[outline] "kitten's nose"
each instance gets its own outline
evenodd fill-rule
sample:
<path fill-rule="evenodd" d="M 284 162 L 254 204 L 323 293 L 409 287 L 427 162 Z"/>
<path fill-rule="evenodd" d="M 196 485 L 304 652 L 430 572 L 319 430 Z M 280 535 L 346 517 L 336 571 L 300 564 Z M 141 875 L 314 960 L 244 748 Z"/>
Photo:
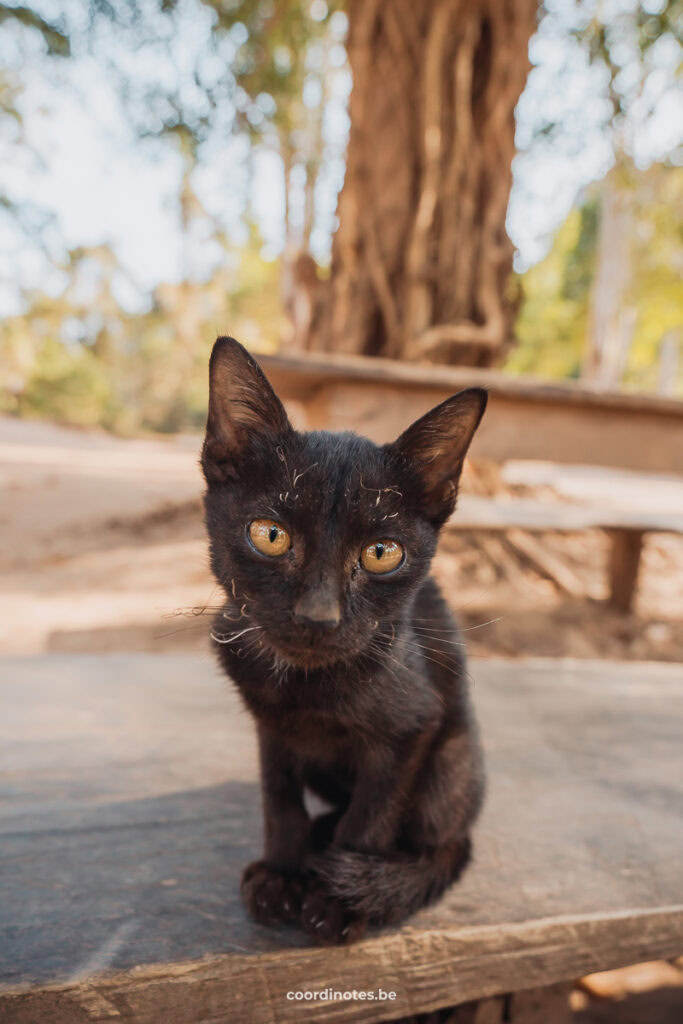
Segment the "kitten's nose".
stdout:
<path fill-rule="evenodd" d="M 325 584 L 307 590 L 294 606 L 294 616 L 297 622 L 305 625 L 331 629 L 337 626 L 340 620 L 340 605 L 338 596 L 331 585 Z"/>

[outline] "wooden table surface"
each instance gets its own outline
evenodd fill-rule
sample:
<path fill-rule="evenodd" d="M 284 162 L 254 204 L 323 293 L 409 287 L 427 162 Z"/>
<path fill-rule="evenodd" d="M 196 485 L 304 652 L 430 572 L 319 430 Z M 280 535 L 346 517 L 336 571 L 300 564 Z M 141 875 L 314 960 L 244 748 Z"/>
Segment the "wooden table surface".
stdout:
<path fill-rule="evenodd" d="M 312 950 L 296 931 L 267 929 L 247 921 L 238 898 L 239 871 L 260 852 L 260 811 L 252 725 L 209 656 L 125 655 L 59 655 L 0 659 L 0 1019 L 4 1024 L 114 1021 L 138 1024 L 382 1020 L 501 992 L 564 980 L 591 971 L 683 952 L 683 672 L 675 665 L 548 660 L 470 661 L 487 753 L 490 784 L 486 808 L 475 837 L 475 864 L 437 907 L 418 913 L 404 928 L 373 935 L 355 948 Z M 394 1002 L 310 1002 L 287 1000 L 287 991 L 328 988 L 396 991 Z"/>

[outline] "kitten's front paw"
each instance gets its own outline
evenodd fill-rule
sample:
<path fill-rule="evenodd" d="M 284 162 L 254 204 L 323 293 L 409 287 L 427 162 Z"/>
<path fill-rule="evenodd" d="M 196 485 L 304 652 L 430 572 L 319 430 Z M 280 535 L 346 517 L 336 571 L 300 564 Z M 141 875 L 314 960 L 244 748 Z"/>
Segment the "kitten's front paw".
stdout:
<path fill-rule="evenodd" d="M 307 886 L 301 909 L 300 923 L 305 932 L 319 945 L 350 944 L 362 938 L 366 930 L 368 922 L 365 916 L 350 910 L 326 891 L 323 885 L 318 879 L 312 878 Z"/>
<path fill-rule="evenodd" d="M 256 861 L 248 865 L 243 873 L 241 883 L 241 894 L 251 916 L 261 923 L 272 925 L 280 922 L 295 923 L 299 921 L 306 884 L 300 875 L 284 873 L 270 867 L 263 861 Z"/>

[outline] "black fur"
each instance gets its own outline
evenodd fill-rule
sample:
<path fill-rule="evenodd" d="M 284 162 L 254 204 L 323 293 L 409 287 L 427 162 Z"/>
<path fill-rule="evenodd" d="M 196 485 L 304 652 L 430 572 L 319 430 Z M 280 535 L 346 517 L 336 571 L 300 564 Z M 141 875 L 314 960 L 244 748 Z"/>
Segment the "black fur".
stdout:
<path fill-rule="evenodd" d="M 294 431 L 265 377 L 245 350 L 232 339 L 218 339 L 212 353 L 210 409 L 202 463 L 208 486 L 205 507 L 213 570 L 228 599 L 212 628 L 219 658 L 256 720 L 260 742 L 265 834 L 264 858 L 246 869 L 241 887 L 250 912 L 262 921 L 295 921 L 320 942 L 348 941 L 361 936 L 367 923 L 395 922 L 438 897 L 460 875 L 470 856 L 470 830 L 481 806 L 484 783 L 481 751 L 468 694 L 463 648 L 454 621 L 429 572 L 440 528 L 453 509 L 464 455 L 486 406 L 486 393 L 480 388 L 461 392 L 418 421 L 393 444 L 380 447 L 357 435 Z M 248 539 L 248 525 L 258 518 L 273 519 L 291 534 L 292 548 L 278 559 L 259 554 Z M 380 539 L 398 540 L 405 550 L 404 564 L 386 576 L 371 575 L 358 561 L 362 547 Z M 330 803 L 332 811 L 311 821 L 302 797 L 306 787 Z"/>

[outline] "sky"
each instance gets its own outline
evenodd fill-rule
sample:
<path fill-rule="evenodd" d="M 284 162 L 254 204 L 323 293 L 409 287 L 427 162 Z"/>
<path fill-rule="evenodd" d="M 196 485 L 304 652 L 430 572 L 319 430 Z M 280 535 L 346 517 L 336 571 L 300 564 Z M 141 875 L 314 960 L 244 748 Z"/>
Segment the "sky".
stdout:
<path fill-rule="evenodd" d="M 132 308 L 160 281 L 179 281 L 189 271 L 197 277 L 209 272 L 219 253 L 199 237 L 189 251 L 179 229 L 178 191 L 184 164 L 176 148 L 149 138 L 141 139 L 127 117 L 109 65 L 84 52 L 67 61 L 46 63 L 37 40 L 26 49 L 26 38 L 4 31 L 0 40 L 0 64 L 20 73 L 24 87 L 16 102 L 23 118 L 21 146 L 16 144 L 17 125 L 0 118 L 0 189 L 14 201 L 51 212 L 53 220 L 39 231 L 40 246 L 5 216 L 0 235 L 0 316 L 20 309 L 19 285 L 58 292 L 63 282 L 50 260 L 66 247 L 112 245 L 126 273 L 118 280 L 119 300 Z M 522 271 L 544 256 L 554 232 L 586 186 L 604 175 L 612 164 L 612 141 L 604 127 L 610 110 L 602 98 L 601 71 L 590 66 L 581 48 L 568 36 L 567 0 L 556 0 L 530 47 L 532 69 L 517 111 L 517 142 L 520 151 L 513 166 L 514 182 L 508 213 L 508 231 L 516 248 L 515 267 Z M 275 257 L 283 245 L 284 196 L 282 166 L 278 154 L 264 146 L 253 149 L 229 131 L 230 111 L 225 109 L 225 125 L 208 142 L 192 183 L 202 203 L 237 244 L 245 238 L 244 214 L 247 207 L 261 230 L 266 257 Z M 631 129 L 633 158 L 642 166 L 662 157 L 683 141 L 683 100 L 670 87 L 676 52 L 657 54 L 660 66 L 636 103 Z M 142 80 L 178 74 L 185 81 L 212 28 L 192 0 L 184 0 L 187 25 L 172 46 L 170 57 L 161 49 L 137 53 L 123 42 L 104 42 L 112 58 Z M 313 242 L 317 257 L 325 259 L 334 225 L 335 197 L 343 176 L 343 151 L 348 123 L 346 105 L 351 77 L 343 67 L 336 71 L 326 117 L 329 162 L 318 195 L 319 210 Z M 561 123 L 562 130 L 549 138 L 538 137 L 536 128 L 551 121 Z M 630 0 L 608 0 L 617 6 Z"/>

